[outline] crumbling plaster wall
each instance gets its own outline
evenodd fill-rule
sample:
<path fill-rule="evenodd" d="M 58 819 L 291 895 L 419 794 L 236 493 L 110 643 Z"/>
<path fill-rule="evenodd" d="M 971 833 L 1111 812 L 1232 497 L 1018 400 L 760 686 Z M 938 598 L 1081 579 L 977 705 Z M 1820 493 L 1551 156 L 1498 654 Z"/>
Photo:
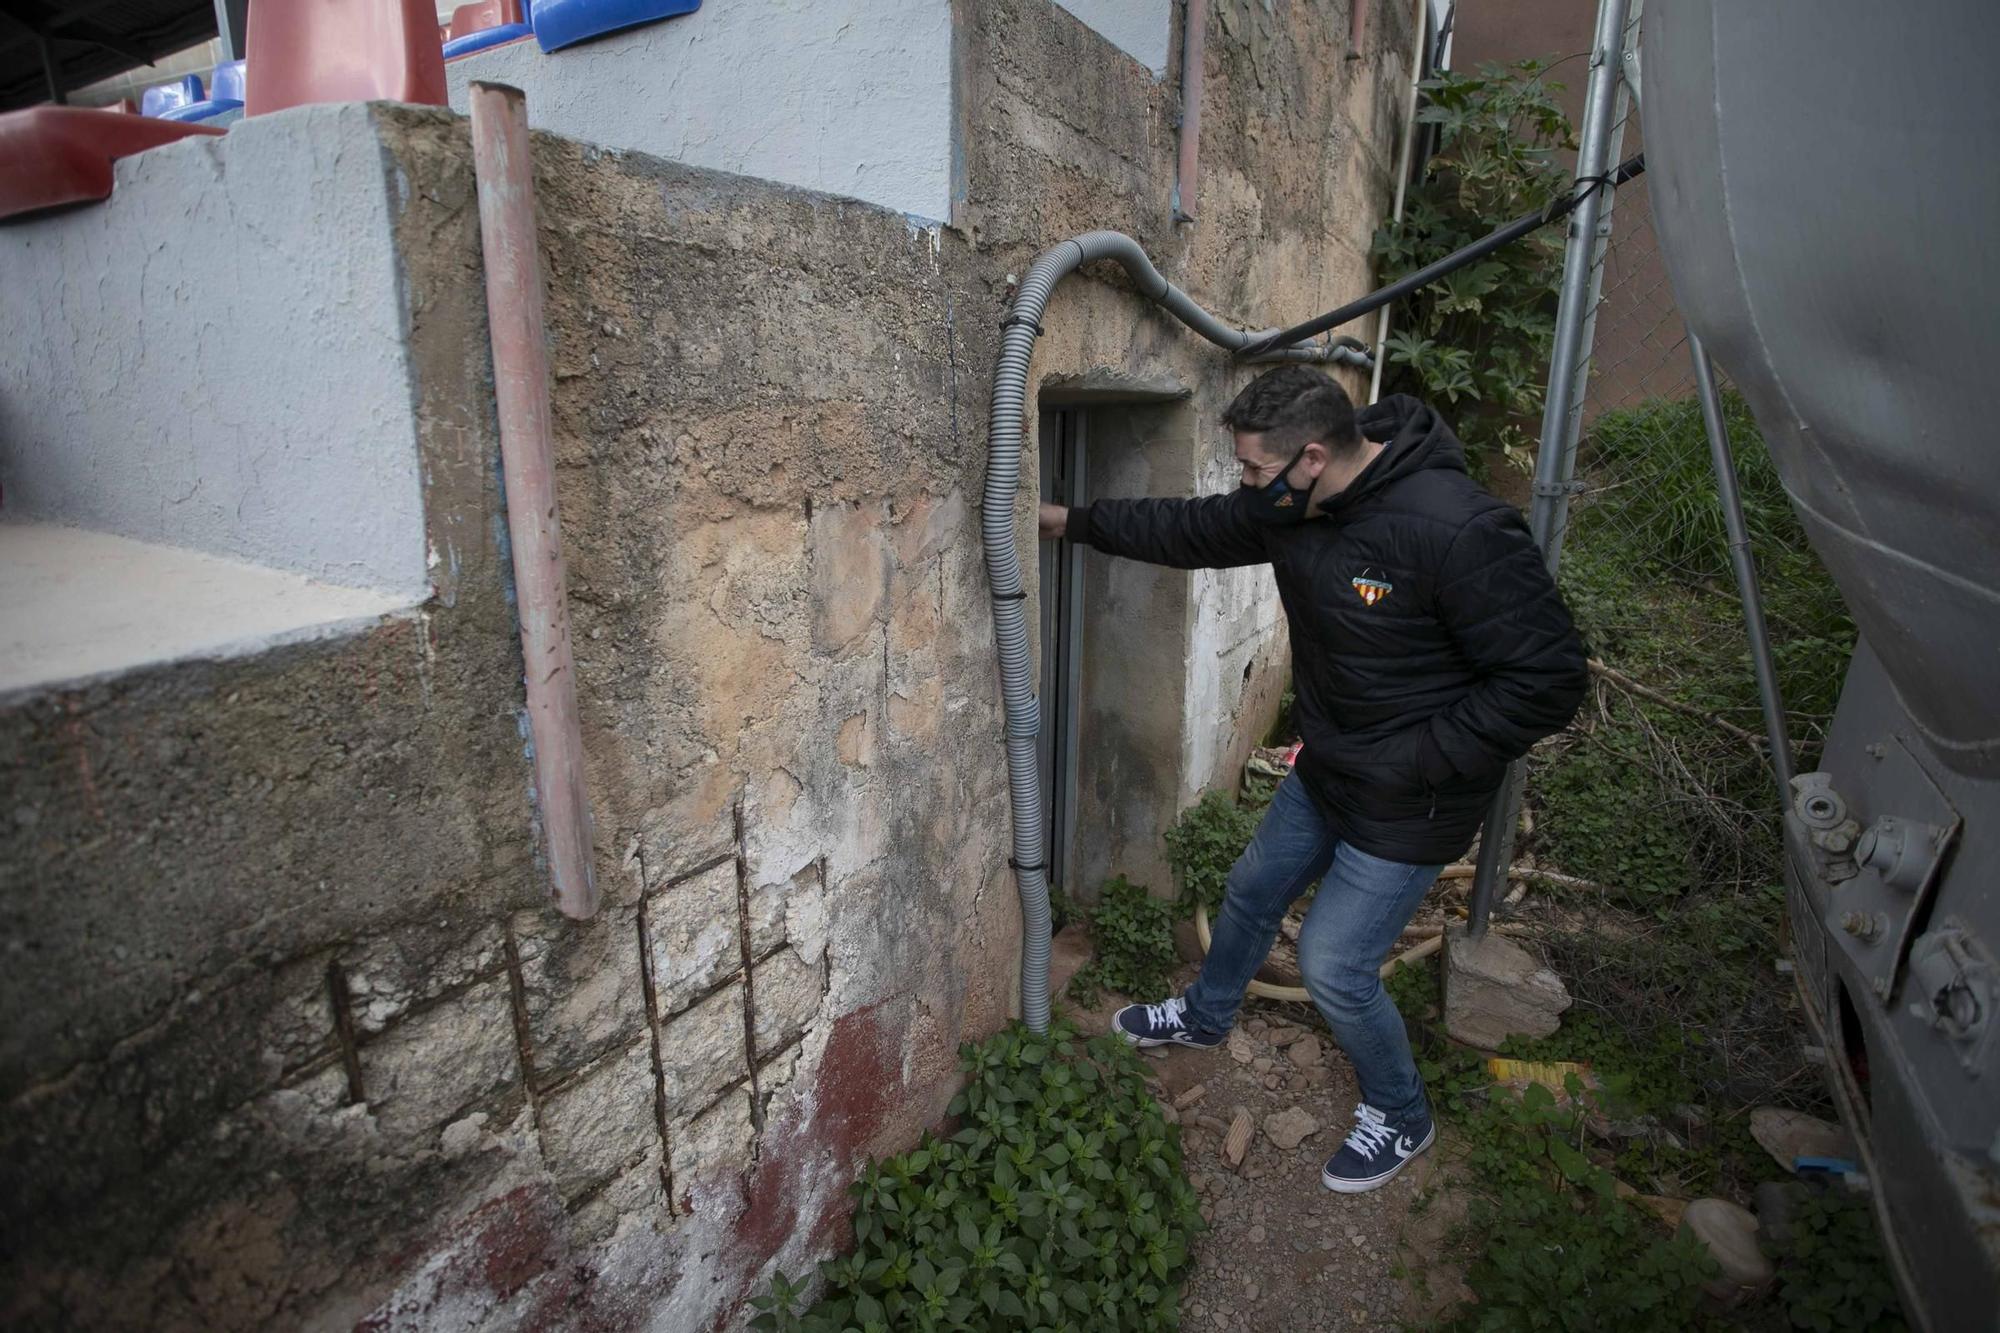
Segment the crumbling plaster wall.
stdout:
<path fill-rule="evenodd" d="M 12 1323 L 110 1327 L 708 1327 L 733 1311 L 772 1258 L 798 1272 L 832 1249 L 858 1160 L 906 1143 L 944 1110 L 961 1040 L 992 1031 L 1011 1010 L 1019 917 L 1004 860 L 1004 779 L 984 577 L 968 496 L 979 484 L 977 361 L 991 358 L 991 334 L 956 326 L 970 294 L 963 246 L 878 209 L 541 138 L 536 149 L 577 664 L 606 905 L 591 923 L 568 923 L 543 905 L 527 792 L 467 126 L 446 114 L 379 108 L 375 128 L 403 210 L 396 227 L 439 594 L 418 613 L 361 636 L 228 663 L 161 669 L 26 702 L 3 713 L 9 1031 L 4 1068 L 5 1309 Z"/>
<path fill-rule="evenodd" d="M 1206 63 L 1200 174 L 1191 223 L 1172 219 L 1179 78 L 1159 81 L 1084 25 L 1036 0 L 995 0 L 960 28 L 961 118 L 968 129 L 967 202 L 957 219 L 983 252 L 1017 275 L 1048 243 L 1101 227 L 1133 233 L 1166 276 L 1219 316 L 1248 328 L 1295 322 L 1370 289 L 1368 245 L 1391 195 L 1408 78 L 1409 14 L 1388 7 L 1369 26 L 1367 51 L 1350 54 L 1344 6 L 1212 0 Z M 1178 660 L 1134 660 L 1129 669 L 1168 677 L 1179 699 L 1178 752 L 1161 752 L 1151 728 L 1084 727 L 1081 744 L 1110 750 L 1093 758 L 1102 773 L 1143 774 L 1178 808 L 1215 783 L 1229 786 L 1274 716 L 1288 666 L 1283 623 L 1267 568 L 1166 575 L 1184 581 L 1185 648 Z M 1237 365 L 1131 291 L 1121 270 L 1101 264 L 1057 288 L 1031 368 L 1029 421 L 1035 421 L 1039 390 L 1179 387 L 1197 444 L 1191 453 L 1162 437 L 1170 457 L 1128 473 L 1167 493 L 1213 493 L 1238 483 L 1230 442 L 1216 418 L 1254 369 Z M 1119 821 L 1108 840 L 1133 852 L 1119 868 L 1171 893 L 1156 836 L 1174 810 L 1112 799 L 1098 808 Z M 1334 372 L 1357 401 L 1365 399 L 1366 375 L 1345 368 Z"/>
<path fill-rule="evenodd" d="M 1173 90 L 1047 0 L 1001 0 L 956 11 L 967 194 L 960 229 L 930 230 L 866 205 L 540 138 L 536 150 L 563 508 L 604 911 L 580 925 L 548 911 L 533 848 L 467 128 L 442 112 L 374 110 L 393 185 L 436 594 L 420 611 L 361 635 L 236 661 L 147 671 L 0 710 L 0 845 L 10 1041 L 0 1064 L 0 1309 L 19 1326 L 703 1329 L 726 1326 L 774 1264 L 798 1274 L 841 1244 L 847 1184 L 861 1158 L 905 1146 L 940 1116 L 955 1079 L 954 1049 L 1012 1012 L 1017 933 L 990 617 L 977 530 L 990 361 L 1008 282 L 1044 243 L 1095 225 L 1131 230 L 1205 305 L 1243 321 L 1291 319 L 1361 286 L 1367 228 L 1387 191 L 1385 151 L 1396 63 L 1340 63 L 1336 17 L 1305 5 L 1222 4 L 1213 29 L 1201 223 L 1171 224 Z M 1198 425 L 1247 377 L 1102 272 L 1066 284 L 1048 318 L 1032 381 L 1101 375 L 1185 386 Z M 1222 773 L 1265 723 L 1282 665 L 1267 576 L 1253 570 L 1188 584 L 1195 613 L 1175 693 Z M 1203 433 L 1183 488 L 1227 481 L 1226 441 Z"/>

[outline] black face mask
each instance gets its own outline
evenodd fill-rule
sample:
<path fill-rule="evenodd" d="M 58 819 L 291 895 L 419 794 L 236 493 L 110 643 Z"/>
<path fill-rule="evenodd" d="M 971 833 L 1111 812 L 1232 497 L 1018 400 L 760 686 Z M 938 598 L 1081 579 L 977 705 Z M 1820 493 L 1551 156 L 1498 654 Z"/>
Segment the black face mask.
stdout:
<path fill-rule="evenodd" d="M 1240 489 L 1249 493 L 1247 500 L 1250 515 L 1255 521 L 1272 526 L 1288 526 L 1305 520 L 1310 516 L 1311 500 L 1311 485 L 1303 489 L 1294 488 L 1286 478 L 1302 459 L 1306 445 L 1302 447 L 1270 482 L 1260 487 L 1252 483 L 1243 483 Z"/>

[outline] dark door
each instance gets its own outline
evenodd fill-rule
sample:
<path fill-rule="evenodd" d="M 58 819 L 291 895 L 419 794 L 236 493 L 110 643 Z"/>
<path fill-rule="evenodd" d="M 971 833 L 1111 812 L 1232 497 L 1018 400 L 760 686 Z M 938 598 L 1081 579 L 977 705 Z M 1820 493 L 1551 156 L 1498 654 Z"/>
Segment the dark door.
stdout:
<path fill-rule="evenodd" d="M 1076 810 L 1077 734 L 1082 639 L 1083 545 L 1064 540 L 1040 542 L 1041 726 L 1038 738 L 1047 839 L 1044 858 L 1052 888 L 1075 891 L 1068 883 L 1071 842 Z M 1085 503 L 1085 417 L 1078 409 L 1053 409 L 1041 413 L 1040 446 L 1041 498 L 1045 502 L 1068 505 Z"/>

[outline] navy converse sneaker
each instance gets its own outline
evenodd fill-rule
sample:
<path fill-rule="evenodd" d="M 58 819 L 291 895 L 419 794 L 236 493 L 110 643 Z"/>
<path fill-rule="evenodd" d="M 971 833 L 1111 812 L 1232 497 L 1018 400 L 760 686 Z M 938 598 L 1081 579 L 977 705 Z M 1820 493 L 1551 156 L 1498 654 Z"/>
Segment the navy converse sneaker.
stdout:
<path fill-rule="evenodd" d="M 1136 1046 L 1178 1045 L 1210 1050 L 1224 1042 L 1227 1034 L 1201 1032 L 1188 1027 L 1184 1018 L 1186 1003 L 1183 997 L 1175 997 L 1158 1004 L 1133 1004 L 1118 1010 L 1113 1017 L 1113 1030 Z"/>
<path fill-rule="evenodd" d="M 1326 1188 L 1340 1193 L 1360 1193 L 1376 1189 L 1392 1180 L 1414 1156 L 1428 1148 L 1435 1140 L 1435 1124 L 1427 1111 L 1401 1124 L 1390 1124 L 1377 1109 L 1363 1102 L 1356 1107 L 1357 1124 L 1339 1151 L 1324 1166 L 1321 1179 Z"/>

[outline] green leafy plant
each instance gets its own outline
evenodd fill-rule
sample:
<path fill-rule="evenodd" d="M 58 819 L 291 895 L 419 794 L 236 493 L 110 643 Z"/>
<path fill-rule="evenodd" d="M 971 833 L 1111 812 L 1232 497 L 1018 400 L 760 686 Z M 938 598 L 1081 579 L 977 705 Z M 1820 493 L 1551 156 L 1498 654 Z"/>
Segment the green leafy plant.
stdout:
<path fill-rule="evenodd" d="M 1779 1296 L 1791 1328 L 1824 1333 L 1900 1333 L 1906 1326 L 1866 1197 L 1825 1189 L 1800 1198 L 1792 1210 L 1788 1235 L 1778 1249 Z"/>
<path fill-rule="evenodd" d="M 1179 1134 L 1147 1093 L 1137 1056 L 1122 1040 L 1107 1036 L 1081 1042 L 1065 1021 L 1041 1037 L 1016 1024 L 960 1053 L 967 1084 L 950 1107 L 961 1128 L 866 1170 L 854 1186 L 856 1252 L 820 1266 L 826 1292 L 810 1309 L 799 1310 L 805 1287 L 779 1274 L 759 1298 L 753 1327 L 783 1333 L 885 1333 L 889 1330 L 1051 1330 L 1152 1330 L 1178 1327 L 1179 1282 L 1190 1238 L 1202 1225 L 1193 1191 L 1184 1179 Z"/>
<path fill-rule="evenodd" d="M 1538 231 L 1410 296 L 1397 309 L 1398 332 L 1386 342 L 1386 387 L 1452 406 L 1461 437 L 1470 445 L 1497 449 L 1516 464 L 1527 465 L 1533 442 L 1530 425 L 1541 409 L 1561 268 L 1562 234 L 1553 228 Z M 1421 180 L 1410 188 L 1402 220 L 1384 223 L 1374 238 L 1373 253 L 1384 281 L 1393 281 L 1434 262 L 1526 212 L 1545 208 L 1569 189 L 1569 175 L 1556 155 L 1573 144 L 1570 126 L 1555 97 L 1562 87 L 1545 79 L 1546 65 L 1529 60 L 1513 66 L 1484 65 L 1474 74 L 1449 72 L 1422 84 L 1425 100 L 1417 118 L 1438 130 L 1437 148 Z"/>
<path fill-rule="evenodd" d="M 1679 1330 L 1699 1326 L 1700 1286 L 1715 1270 L 1697 1241 L 1667 1234 L 1656 1219 L 1621 1198 L 1617 1177 L 1585 1130 L 1585 1117 L 1608 1102 L 1635 1114 L 1643 1097 L 1677 1090 L 1671 1065 L 1655 1066 L 1637 1080 L 1625 1068 L 1632 1053 L 1610 1029 L 1591 1031 L 1566 1020 L 1564 1032 L 1542 1043 L 1508 1044 L 1507 1053 L 1541 1060 L 1595 1059 L 1599 1087 L 1588 1101 L 1580 1076 L 1568 1075 L 1563 1098 L 1536 1084 L 1519 1093 L 1495 1087 L 1480 1055 L 1449 1042 L 1423 1015 L 1436 994 L 1437 971 L 1426 963 L 1400 969 L 1389 985 L 1419 1047 L 1419 1064 L 1436 1112 L 1449 1124 L 1472 1198 L 1459 1239 L 1475 1249 L 1465 1274 L 1478 1300 L 1444 1322 L 1445 1329 L 1486 1333 L 1519 1330 Z"/>
<path fill-rule="evenodd" d="M 1295 688 L 1289 678 L 1281 696 L 1276 714 L 1262 741 L 1265 746 L 1277 746 L 1285 744 L 1296 737 L 1293 715 L 1296 707 Z"/>
<path fill-rule="evenodd" d="M 1486 1333 L 1530 1329 L 1594 1331 L 1608 1328 L 1676 1333 L 1697 1325 L 1702 1283 L 1714 1274 L 1713 1261 L 1693 1237 L 1665 1235 L 1655 1219 L 1617 1197 L 1613 1175 L 1594 1164 L 1578 1146 L 1573 1114 L 1558 1110 L 1548 1090 L 1532 1085 L 1521 1098 L 1495 1098 L 1474 1153 L 1475 1168 L 1487 1192 L 1468 1207 L 1468 1229 L 1487 1238 L 1485 1247 L 1468 1269 L 1467 1280 L 1479 1300 L 1445 1327 Z"/>
<path fill-rule="evenodd" d="M 1761 733 L 1761 716 L 1740 609 L 1730 579 L 1727 537 L 1710 467 L 1706 434 L 1696 402 L 1658 400 L 1600 416 L 1590 427 L 1581 455 L 1590 488 L 1573 515 L 1561 575 L 1565 597 L 1595 656 L 1695 711 L 1676 710 L 1639 695 L 1607 689 L 1567 737 L 1542 751 L 1531 771 L 1532 803 L 1538 814 L 1539 853 L 1571 873 L 1604 885 L 1633 906 L 1665 916 L 1679 903 L 1732 886 L 1751 892 L 1778 880 L 1780 845 L 1768 766 L 1753 748 L 1700 714 L 1731 720 L 1740 732 Z M 1733 392 L 1724 397 L 1745 509 L 1766 602 L 1780 682 L 1805 767 L 1835 703 L 1855 634 L 1839 594 L 1813 555 L 1745 405 Z"/>
<path fill-rule="evenodd" d="M 1250 842 L 1262 813 L 1255 805 L 1234 803 L 1222 792 L 1212 790 L 1204 793 L 1197 804 L 1184 811 L 1165 835 L 1167 858 L 1180 882 L 1183 899 L 1190 905 L 1198 902 L 1212 913 L 1220 908 L 1229 870 Z"/>
<path fill-rule="evenodd" d="M 1166 993 L 1170 974 L 1180 961 L 1174 945 L 1173 924 L 1183 914 L 1175 901 L 1153 897 L 1145 887 L 1132 884 L 1122 874 L 1103 884 L 1096 903 L 1088 912 L 1094 957 L 1071 979 L 1069 993 L 1079 1004 L 1094 1004 L 1100 986 L 1131 997 L 1154 997 Z"/>

